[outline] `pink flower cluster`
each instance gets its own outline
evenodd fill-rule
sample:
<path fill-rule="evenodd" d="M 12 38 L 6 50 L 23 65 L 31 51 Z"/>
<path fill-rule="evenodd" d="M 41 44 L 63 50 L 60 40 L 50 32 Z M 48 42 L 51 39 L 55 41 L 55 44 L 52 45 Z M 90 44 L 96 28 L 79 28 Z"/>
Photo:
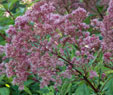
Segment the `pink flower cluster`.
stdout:
<path fill-rule="evenodd" d="M 79 0 L 40 0 L 42 1 L 53 2 L 54 7 L 55 7 L 57 12 L 62 15 L 65 15 L 67 13 L 71 13 L 71 12 L 79 7 L 84 8 L 90 13 L 96 15 L 96 14 L 100 15 L 101 13 L 101 17 L 103 15 L 105 15 L 105 10 L 107 9 L 108 5 L 108 4 L 110 0 L 81 0 L 83 1 Z M 100 4 L 101 7 L 104 7 L 102 12 L 98 12 L 101 11 L 97 8 Z"/>
<path fill-rule="evenodd" d="M 8 77 L 13 77 L 13 84 L 17 84 L 20 86 L 20 90 L 23 86 L 23 82 L 27 80 L 28 76 L 32 74 L 37 74 L 40 79 L 41 87 L 47 86 L 52 80 L 54 82 L 55 87 L 62 84 L 62 78 L 70 78 L 76 73 L 77 75 L 77 69 L 73 70 L 73 65 L 75 69 L 76 68 L 81 68 L 86 75 L 89 70 L 90 72 L 90 65 L 87 64 L 96 57 L 93 55 L 101 48 L 103 49 L 105 60 L 106 62 L 113 61 L 112 56 L 113 58 L 113 28 L 112 30 L 113 22 L 113 0 L 111 0 L 108 10 L 108 15 L 104 17 L 104 20 L 100 22 L 97 20 L 93 20 L 93 27 L 95 24 L 99 27 L 101 27 L 101 33 L 103 37 L 103 40 L 101 41 L 98 36 L 97 36 L 93 33 L 87 32 L 91 25 L 84 23 L 85 19 L 88 15 L 87 11 L 83 8 L 78 8 L 69 13 L 64 15 L 58 14 L 54 6 L 54 3 L 49 2 L 41 1 L 37 3 L 29 10 L 25 13 L 25 15 L 17 17 L 15 21 L 15 25 L 14 26 L 10 26 L 8 30 L 6 32 L 8 35 L 7 39 L 7 43 L 5 47 L 0 46 L 0 52 L 6 51 L 5 52 L 6 56 L 2 59 L 6 59 L 10 60 L 6 63 L 5 62 L 6 73 Z M 90 77 L 92 78 L 95 76 L 97 76 L 96 72 L 92 71 L 90 73 Z M 68 52 L 72 52 L 75 48 L 74 56 L 76 57 L 71 56 L 74 54 Z M 67 51 L 67 47 L 68 49 L 70 51 Z M 65 67 L 65 69 L 61 69 Z"/>
<path fill-rule="evenodd" d="M 106 62 L 104 63 L 109 63 L 109 62 L 113 63 L 113 0 L 111 0 L 109 4 L 109 6 L 108 11 L 107 9 L 108 14 L 109 15 L 105 16 L 101 26 L 101 32 L 103 33 L 101 33 L 103 37 L 103 41 L 102 45 L 103 43 L 104 54 L 104 58 Z"/>
<path fill-rule="evenodd" d="M 1 55 L 4 51 L 4 46 L 0 45 L 0 53 Z"/>
<path fill-rule="evenodd" d="M 84 5 L 84 4 L 79 1 L 81 0 L 44 0 L 42 1 L 53 2 L 54 7 L 55 7 L 57 12 L 62 15 L 65 15 L 67 13 L 71 13 L 73 9 L 74 10 L 78 8 L 78 7 L 82 7 L 83 9 Z"/>

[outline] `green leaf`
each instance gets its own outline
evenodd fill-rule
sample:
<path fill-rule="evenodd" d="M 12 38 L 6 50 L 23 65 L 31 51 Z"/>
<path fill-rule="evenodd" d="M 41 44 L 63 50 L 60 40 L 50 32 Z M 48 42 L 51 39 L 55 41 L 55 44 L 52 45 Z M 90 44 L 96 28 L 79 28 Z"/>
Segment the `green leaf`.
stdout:
<path fill-rule="evenodd" d="M 104 6 L 100 6 L 98 5 L 96 6 L 99 12 L 102 12 L 104 8 Z"/>
<path fill-rule="evenodd" d="M 0 45 L 5 45 L 6 41 L 0 41 Z"/>
<path fill-rule="evenodd" d="M 88 63 L 89 66 L 95 63 L 95 62 L 98 58 L 101 60 L 103 56 L 102 53 L 102 49 L 99 50 L 99 51 L 95 53 L 95 58 Z M 102 57 L 99 56 L 100 54 L 101 56 Z M 101 58 L 99 58 L 99 57 L 100 57 Z"/>
<path fill-rule="evenodd" d="M 12 10 L 11 9 L 15 6 L 12 6 L 19 0 L 7 0 L 9 1 L 8 4 L 8 9 Z"/>
<path fill-rule="evenodd" d="M 27 86 L 24 86 L 24 91 L 28 93 L 29 95 L 33 95 L 32 94 L 30 90 Z"/>
<path fill-rule="evenodd" d="M 83 2 L 83 0 L 80 0 L 80 2 Z"/>
<path fill-rule="evenodd" d="M 90 24 L 90 17 L 88 17 L 83 21 L 87 24 Z"/>
<path fill-rule="evenodd" d="M 5 9 L 8 9 L 8 4 L 7 3 L 3 3 L 5 4 L 1 4 L 3 5 Z"/>
<path fill-rule="evenodd" d="M 67 82 L 64 82 L 62 87 L 60 91 L 60 95 L 65 95 L 69 92 L 70 88 L 72 85 L 72 83 L 70 83 L 66 81 Z"/>
<path fill-rule="evenodd" d="M 41 88 L 39 92 L 45 94 L 49 93 L 49 91 L 47 87 L 43 88 Z"/>
<path fill-rule="evenodd" d="M 77 89 L 74 95 L 90 95 L 89 88 L 85 85 L 87 84 L 81 84 Z"/>
<path fill-rule="evenodd" d="M 54 90 L 52 86 L 50 87 L 45 87 L 47 88 L 49 92 L 47 93 L 42 93 L 44 92 L 40 93 L 39 91 L 40 94 L 45 95 L 54 95 Z"/>
<path fill-rule="evenodd" d="M 23 83 L 25 84 L 23 85 L 28 86 L 34 82 L 33 80 L 28 80 Z"/>
<path fill-rule="evenodd" d="M 113 95 L 113 78 L 110 80 L 109 81 L 105 86 L 105 88 L 107 88 L 106 94 L 104 95 Z"/>
<path fill-rule="evenodd" d="M 0 95 L 10 95 L 10 91 L 9 88 L 3 87 L 4 88 L 0 88 Z"/>
<path fill-rule="evenodd" d="M 1 75 L 0 78 L 0 82 L 4 79 L 5 75 Z"/>

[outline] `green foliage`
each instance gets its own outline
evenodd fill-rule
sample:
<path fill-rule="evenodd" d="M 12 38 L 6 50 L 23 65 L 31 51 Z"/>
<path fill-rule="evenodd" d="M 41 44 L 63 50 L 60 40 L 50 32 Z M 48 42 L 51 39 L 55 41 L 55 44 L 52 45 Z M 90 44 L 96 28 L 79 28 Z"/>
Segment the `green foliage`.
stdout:
<path fill-rule="evenodd" d="M 28 87 L 24 86 L 24 91 L 28 93 L 29 95 L 33 95 L 32 94 Z"/>
<path fill-rule="evenodd" d="M 10 91 L 9 88 L 3 87 L 4 88 L 0 88 L 0 95 L 10 95 Z"/>
<path fill-rule="evenodd" d="M 113 95 L 113 77 L 107 80 L 105 85 L 103 89 L 105 91 L 105 95 Z"/>
<path fill-rule="evenodd" d="M 59 93 L 61 94 L 59 95 L 67 95 L 68 92 L 69 94 L 72 84 L 72 83 L 65 81 L 62 86 Z"/>
<path fill-rule="evenodd" d="M 76 91 L 75 94 L 76 95 L 90 95 L 89 89 L 86 84 L 83 84 L 79 85 L 79 86 Z"/>

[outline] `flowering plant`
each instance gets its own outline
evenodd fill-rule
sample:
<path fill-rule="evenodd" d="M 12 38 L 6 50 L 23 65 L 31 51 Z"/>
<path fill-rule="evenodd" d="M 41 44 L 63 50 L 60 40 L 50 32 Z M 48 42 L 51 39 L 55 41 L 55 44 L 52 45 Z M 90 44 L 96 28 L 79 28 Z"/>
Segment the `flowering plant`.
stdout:
<path fill-rule="evenodd" d="M 33 7 L 26 11 L 26 13 L 22 16 L 18 16 L 15 21 L 15 24 L 10 26 L 6 33 L 8 35 L 6 38 L 6 42 L 5 46 L 0 46 L 0 50 L 1 54 L 5 52 L 5 56 L 3 57 L 3 61 L 0 65 L 1 74 L 6 74 L 10 78 L 12 77 L 13 81 L 11 82 L 15 85 L 18 85 L 21 90 L 25 88 L 23 83 L 30 78 L 30 77 L 37 82 L 37 80 L 40 84 L 40 89 L 48 86 L 54 86 L 55 89 L 63 95 L 64 95 L 64 87 L 69 89 L 75 87 L 74 92 L 72 91 L 69 93 L 75 93 L 78 95 L 93 95 L 91 94 L 111 95 L 113 94 L 112 87 L 113 81 L 112 77 L 113 77 L 112 73 L 113 67 L 113 26 L 113 0 L 104 0 L 102 6 L 101 3 L 93 8 L 93 9 L 97 11 L 90 10 L 90 6 L 85 6 L 88 5 L 87 0 L 80 1 L 78 0 L 70 0 L 70 2 L 67 0 L 42 0 L 33 5 Z M 100 1 L 96 0 L 93 1 L 89 0 L 94 4 Z M 73 6 L 71 2 L 75 2 Z M 61 8 L 59 4 L 62 4 L 62 8 Z M 109 2 L 109 4 L 105 3 L 104 2 Z M 65 92 L 65 95 L 68 93 L 69 92 Z M 81 89 L 84 92 L 80 92 Z"/>

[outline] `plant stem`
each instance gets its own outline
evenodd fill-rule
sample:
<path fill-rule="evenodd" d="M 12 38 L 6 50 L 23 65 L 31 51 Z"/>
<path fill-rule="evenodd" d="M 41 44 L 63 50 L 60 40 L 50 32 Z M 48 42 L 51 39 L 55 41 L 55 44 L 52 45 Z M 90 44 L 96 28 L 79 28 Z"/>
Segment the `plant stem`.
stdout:
<path fill-rule="evenodd" d="M 13 20 L 15 20 L 15 18 L 10 11 L 6 9 L 7 12 L 9 13 Z"/>
<path fill-rule="evenodd" d="M 100 12 L 98 8 L 97 9 L 96 7 L 97 11 L 102 19 L 104 18 L 102 13 Z"/>
<path fill-rule="evenodd" d="M 86 76 L 83 76 L 84 80 L 88 83 L 95 92 L 96 93 L 98 93 L 98 89 L 95 88 L 92 84 L 87 78 Z"/>
<path fill-rule="evenodd" d="M 0 33 L 0 35 L 5 41 L 6 38 L 4 34 Z"/>
<path fill-rule="evenodd" d="M 71 70 L 76 77 L 76 74 L 74 70 L 73 69 L 75 69 L 77 73 L 78 72 L 83 78 L 90 86 L 94 91 L 96 93 L 100 92 L 98 91 L 99 90 L 95 88 L 93 84 L 89 81 L 87 77 L 82 74 L 82 72 L 81 72 L 75 68 L 74 67 L 72 63 L 61 56 L 57 54 L 59 53 L 56 53 L 52 51 L 50 52 L 55 55 L 59 58 L 63 60 L 68 63 L 71 67 L 72 68 Z M 47 48 L 45 49 L 48 51 L 49 51 Z M 36 43 L 35 45 L 37 46 Z"/>
<path fill-rule="evenodd" d="M 5 12 L 8 12 L 10 16 L 11 16 L 14 21 L 15 19 L 15 18 L 11 12 L 5 7 L 3 8 L 7 11 Z"/>
<path fill-rule="evenodd" d="M 89 81 L 87 77 L 82 74 L 79 70 L 75 69 L 81 76 L 83 76 L 84 79 L 90 86 L 95 92 L 96 93 L 98 93 L 98 89 L 95 88 L 93 84 Z M 57 56 L 67 62 L 73 67 L 74 67 L 73 64 L 61 56 L 57 55 Z"/>
<path fill-rule="evenodd" d="M 113 67 L 111 66 L 107 66 L 109 65 L 104 64 L 105 67 L 110 69 L 113 70 Z"/>

